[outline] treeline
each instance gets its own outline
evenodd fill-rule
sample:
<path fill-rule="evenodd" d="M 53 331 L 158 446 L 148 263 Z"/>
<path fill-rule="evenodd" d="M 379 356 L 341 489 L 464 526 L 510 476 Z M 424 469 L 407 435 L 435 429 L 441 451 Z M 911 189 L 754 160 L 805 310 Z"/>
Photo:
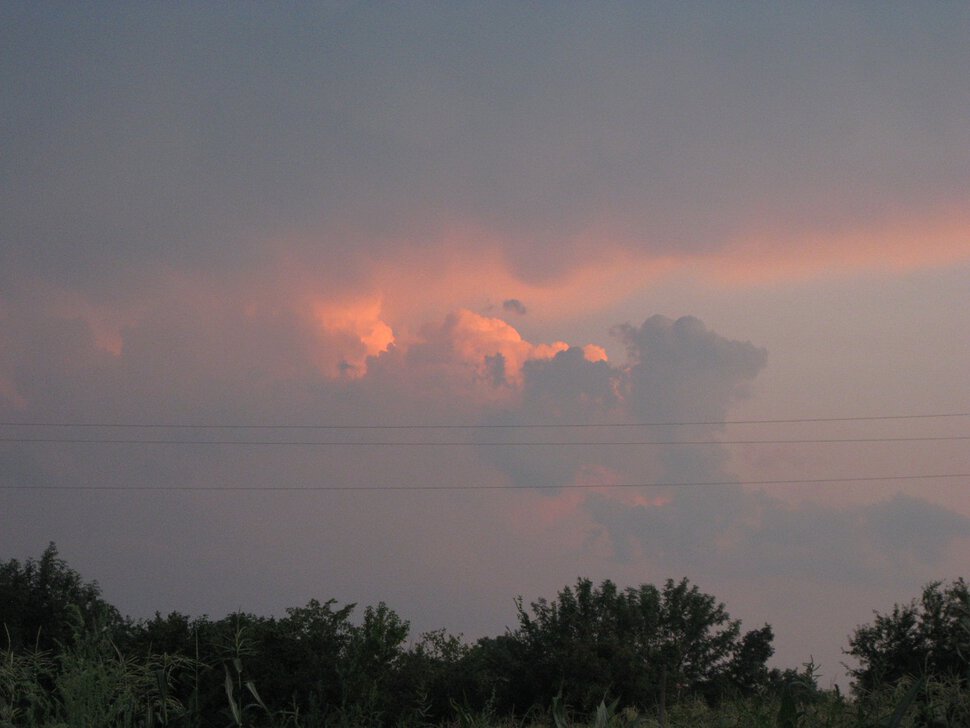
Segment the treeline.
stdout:
<path fill-rule="evenodd" d="M 225 726 L 240 725 L 344 726 L 495 724 L 500 718 L 565 725 L 571 715 L 665 723 L 687 710 L 737 711 L 742 704 L 751 716 L 760 708 L 774 724 L 800 725 L 825 704 L 831 716 L 861 716 L 884 706 L 863 708 L 868 697 L 892 695 L 898 703 L 928 702 L 931 690 L 945 684 L 958 697 L 966 693 L 970 652 L 970 600 L 965 582 L 929 585 L 921 602 L 898 608 L 855 632 L 848 651 L 862 663 L 854 673 L 856 702 L 819 690 L 811 664 L 801 671 L 769 669 L 773 636 L 769 625 L 745 633 L 721 603 L 685 580 L 621 589 L 608 580 L 599 585 L 582 578 L 549 601 L 517 602 L 517 626 L 505 634 L 469 643 L 442 630 L 411 637 L 408 624 L 384 603 L 364 608 L 314 600 L 277 618 L 238 613 L 217 620 L 174 613 L 141 621 L 125 618 L 60 558 L 52 543 L 39 560 L 0 563 L 0 615 L 7 642 L 0 671 L 0 726 L 123 725 Z M 958 717 L 970 702 L 956 699 L 945 705 L 943 716 Z"/>

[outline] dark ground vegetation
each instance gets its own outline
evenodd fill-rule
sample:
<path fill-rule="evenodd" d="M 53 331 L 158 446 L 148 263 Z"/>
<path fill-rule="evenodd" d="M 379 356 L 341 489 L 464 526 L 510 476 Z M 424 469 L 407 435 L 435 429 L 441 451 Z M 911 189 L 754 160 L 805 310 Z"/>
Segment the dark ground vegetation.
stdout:
<path fill-rule="evenodd" d="M 770 625 L 745 632 L 718 601 L 685 580 L 621 589 L 608 580 L 597 586 L 583 578 L 551 600 L 517 601 L 517 626 L 504 634 L 469 643 L 442 630 L 411 637 L 408 624 L 384 603 L 363 608 L 313 600 L 276 618 L 238 612 L 217 620 L 174 613 L 145 620 L 127 619 L 103 599 L 96 583 L 86 582 L 61 559 L 52 543 L 39 559 L 0 563 L 0 618 L 4 648 L 0 654 L 0 726 L 437 726 L 660 726 L 970 726 L 970 595 L 964 581 L 929 584 L 919 600 L 880 615 L 851 635 L 847 652 L 858 660 L 851 696 L 819 689 L 813 664 L 798 670 L 768 669 L 773 637 Z"/>

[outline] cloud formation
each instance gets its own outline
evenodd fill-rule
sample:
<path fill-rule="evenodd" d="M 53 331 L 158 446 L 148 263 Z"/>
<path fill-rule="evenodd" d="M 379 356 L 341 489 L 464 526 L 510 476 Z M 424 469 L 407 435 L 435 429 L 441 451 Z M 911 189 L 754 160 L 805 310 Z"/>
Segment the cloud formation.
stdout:
<path fill-rule="evenodd" d="M 10 184 L 0 210 L 4 222 L 3 281 L 29 274 L 105 298 L 136 290 L 139 276 L 161 267 L 216 271 L 251 269 L 276 252 L 294 257 L 329 280 L 361 276 L 363 259 L 404 258 L 432 264 L 435 241 L 457 229 L 487 231 L 487 241 L 516 280 L 549 283 L 602 260 L 627 261 L 734 261 L 734 275 L 749 274 L 753 262 L 773 257 L 778 273 L 857 259 L 872 264 L 885 257 L 886 236 L 907 228 L 906 239 L 888 245 L 899 266 L 967 258 L 969 166 L 956 150 L 970 148 L 968 95 L 951 91 L 964 85 L 967 18 L 939 7 L 922 20 L 934 29 L 931 53 L 904 30 L 914 19 L 899 8 L 874 24 L 861 12 L 790 7 L 778 17 L 712 5 L 702 10 L 633 8 L 601 15 L 583 7 L 510 9 L 488 15 L 471 8 L 302 9 L 290 15 L 252 9 L 227 15 L 205 9 L 144 6 L 120 16 L 106 8 L 51 10 L 27 5 L 4 8 L 5 129 L 17 140 L 3 162 Z M 482 249 L 481 236 L 451 241 L 468 253 Z M 909 244 L 929 224 L 933 240 Z"/>
<path fill-rule="evenodd" d="M 970 15 L 954 6 L 816 7 L 784 2 L 772 14 L 724 3 L 596 8 L 539 2 L 523 5 L 265 7 L 0 5 L 0 182 L 0 417 L 3 421 L 244 425 L 330 425 L 338 429 L 150 429 L 157 439 L 290 440 L 288 445 L 0 444 L 0 481 L 16 485 L 279 486 L 512 485 L 508 492 L 280 493 L 1 491 L 0 512 L 17 514 L 0 534 L 0 557 L 37 555 L 50 538 L 133 610 L 282 609 L 310 596 L 386 600 L 428 616 L 428 628 L 483 614 L 469 630 L 501 629 L 511 593 L 549 593 L 582 573 L 640 580 L 722 572 L 737 597 L 772 594 L 771 574 L 801 573 L 815 585 L 906 585 L 937 576 L 966 538 L 967 499 L 961 490 L 814 489 L 803 498 L 783 489 L 758 492 L 738 481 L 762 472 L 855 474 L 868 468 L 967 471 L 959 448 L 833 450 L 609 444 L 719 438 L 733 413 L 770 417 L 965 409 L 967 358 L 951 333 L 964 331 L 970 256 L 970 44 Z M 718 487 L 535 489 L 552 486 L 710 481 Z M 4 427 L 5 437 L 78 436 L 77 429 Z M 89 428 L 92 439 L 123 439 L 129 429 Z M 344 429 L 418 423 L 446 428 Z M 232 586 L 213 596 L 217 576 Z"/>
<path fill-rule="evenodd" d="M 121 346 L 102 342 L 83 309 L 73 318 L 36 300 L 19 308 L 6 303 L 0 336 L 19 345 L 4 348 L 0 362 L 4 385 L 1 411 L 6 420 L 200 422 L 372 424 L 605 425 L 638 422 L 658 423 L 648 428 L 522 431 L 522 439 L 535 445 L 473 446 L 496 439 L 494 429 L 471 434 L 472 450 L 406 465 L 418 483 L 455 484 L 453 471 L 438 464 L 459 461 L 470 482 L 531 486 L 735 481 L 723 446 L 616 446 L 612 441 L 716 439 L 723 421 L 767 363 L 767 351 L 748 342 L 725 339 L 693 317 L 652 316 L 639 325 L 621 324 L 612 330 L 628 351 L 626 361 L 608 362 L 596 344 L 532 343 L 506 321 L 461 309 L 401 340 L 381 319 L 379 300 L 327 305 L 311 301 L 301 310 L 289 300 L 198 290 L 186 283 L 175 287 L 119 331 Z M 916 498 L 901 497 L 852 508 L 793 504 L 734 485 L 654 488 L 648 491 L 602 488 L 584 494 L 550 490 L 537 503 L 545 514 L 578 519 L 591 542 L 604 539 L 616 559 L 647 558 L 688 570 L 696 561 L 713 559 L 728 572 L 742 574 L 800 568 L 816 578 L 856 579 L 897 569 L 918 569 L 942 560 L 949 545 L 968 534 L 967 518 Z M 116 448 L 70 449 L 51 460 L 26 445 L 7 448 L 6 482 L 185 484 L 228 481 L 224 454 L 132 452 L 121 471 L 112 465 Z M 314 477 L 350 485 L 405 483 L 402 458 L 376 452 L 367 464 L 342 455 L 327 461 Z M 238 452 L 240 482 L 260 483 L 276 467 L 287 469 L 286 481 L 299 485 L 310 473 L 293 461 L 249 450 Z M 542 445 L 567 440 L 575 445 Z"/>
<path fill-rule="evenodd" d="M 662 505 L 627 504 L 598 494 L 591 496 L 586 505 L 593 520 L 603 527 L 618 558 L 673 563 L 686 572 L 698 568 L 701 563 L 723 574 L 743 578 L 782 578 L 793 573 L 810 580 L 849 585 L 861 582 L 892 583 L 902 573 L 927 573 L 942 561 L 948 549 L 970 535 L 970 519 L 920 499 L 901 495 L 849 508 L 806 503 L 794 506 L 764 493 L 744 491 L 740 486 L 674 489 Z"/>

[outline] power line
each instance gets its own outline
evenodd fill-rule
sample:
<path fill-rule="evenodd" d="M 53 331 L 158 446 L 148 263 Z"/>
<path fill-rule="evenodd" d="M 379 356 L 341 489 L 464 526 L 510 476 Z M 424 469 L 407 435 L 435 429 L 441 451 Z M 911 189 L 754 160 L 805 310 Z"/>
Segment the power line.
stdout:
<path fill-rule="evenodd" d="M 133 492 L 158 491 L 234 491 L 285 492 L 304 491 L 313 492 L 356 491 L 468 491 L 480 490 L 497 491 L 555 490 L 560 489 L 592 489 L 688 487 L 715 487 L 745 485 L 751 486 L 766 485 L 794 485 L 904 481 L 914 480 L 970 478 L 970 473 L 949 473 L 945 474 L 923 474 L 884 476 L 860 476 L 833 478 L 704 481 L 684 482 L 616 483 L 584 484 L 542 484 L 525 486 L 507 485 L 368 485 L 361 486 L 337 485 L 307 486 L 206 486 L 77 485 L 26 485 L 0 484 L 0 490 L 53 491 L 129 491 Z"/>
<path fill-rule="evenodd" d="M 631 422 L 627 423 L 544 423 L 522 424 L 374 424 L 352 425 L 320 424 L 221 424 L 175 423 L 67 422 L 37 421 L 20 422 L 10 421 L 0 422 L 0 427 L 71 428 L 139 429 L 213 429 L 236 430 L 257 429 L 270 430 L 424 430 L 485 429 L 537 429 L 653 427 L 777 424 L 853 422 L 934 419 L 970 417 L 970 412 L 952 412 L 946 413 L 908 414 L 867 416 L 761 419 L 672 421 Z"/>
<path fill-rule="evenodd" d="M 224 446 L 305 446 L 328 447 L 441 447 L 470 446 L 475 447 L 522 446 L 689 446 L 813 444 L 937 442 L 970 440 L 970 435 L 951 436 L 810 438 L 780 439 L 725 440 L 605 441 L 384 441 L 332 441 L 310 440 L 195 440 L 171 439 L 71 438 L 0 437 L 0 443 L 33 444 L 82 444 Z"/>

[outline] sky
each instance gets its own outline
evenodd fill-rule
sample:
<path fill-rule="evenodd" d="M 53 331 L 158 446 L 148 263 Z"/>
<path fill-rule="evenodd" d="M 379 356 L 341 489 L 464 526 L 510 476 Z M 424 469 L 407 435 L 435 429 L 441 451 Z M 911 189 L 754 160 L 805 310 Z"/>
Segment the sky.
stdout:
<path fill-rule="evenodd" d="M 778 667 L 818 662 L 824 684 L 843 680 L 842 651 L 852 630 L 934 580 L 960 578 L 970 555 L 970 370 L 970 11 L 965 3 L 516 3 L 150 4 L 5 2 L 0 14 L 0 559 L 38 557 L 49 542 L 126 615 L 278 613 L 314 598 L 391 606 L 419 632 L 443 627 L 472 639 L 515 627 L 514 597 L 549 598 L 581 576 L 630 586 L 686 576 L 750 628 L 773 625 Z"/>

